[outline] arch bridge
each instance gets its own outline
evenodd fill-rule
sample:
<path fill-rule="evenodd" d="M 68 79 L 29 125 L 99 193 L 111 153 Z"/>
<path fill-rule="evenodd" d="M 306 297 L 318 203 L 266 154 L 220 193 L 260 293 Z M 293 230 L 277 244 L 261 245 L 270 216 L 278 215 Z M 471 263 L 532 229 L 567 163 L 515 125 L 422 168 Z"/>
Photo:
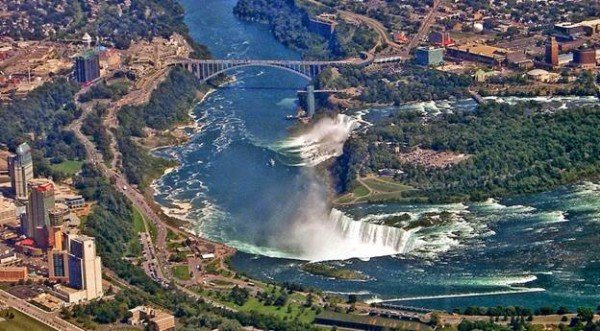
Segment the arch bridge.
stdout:
<path fill-rule="evenodd" d="M 257 66 L 277 68 L 291 72 L 304 78 L 309 81 L 315 78 L 327 67 L 345 64 L 350 64 L 346 61 L 298 61 L 276 60 L 255 60 L 233 59 L 221 60 L 211 59 L 195 60 L 188 59 L 184 60 L 176 61 L 173 64 L 182 66 L 201 80 L 205 81 L 215 77 L 224 72 L 237 68 Z"/>

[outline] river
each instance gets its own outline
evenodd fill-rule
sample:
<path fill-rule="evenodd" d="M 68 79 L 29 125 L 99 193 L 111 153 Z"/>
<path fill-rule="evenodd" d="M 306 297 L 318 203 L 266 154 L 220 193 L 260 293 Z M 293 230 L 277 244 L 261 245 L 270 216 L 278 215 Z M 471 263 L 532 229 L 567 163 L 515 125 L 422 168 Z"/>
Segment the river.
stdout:
<path fill-rule="evenodd" d="M 254 68 L 232 72 L 236 81 L 210 94 L 192 113 L 200 128 L 185 145 L 156 150 L 155 154 L 176 159 L 181 165 L 155 182 L 156 199 L 170 215 L 190 220 L 197 232 L 235 247 L 240 251 L 232 260 L 237 270 L 265 280 L 295 282 L 342 294 L 357 294 L 364 299 L 386 300 L 406 305 L 449 309 L 471 305 L 519 305 L 537 307 L 548 304 L 569 306 L 596 305 L 600 300 L 600 187 L 592 183 L 585 183 L 542 194 L 475 204 L 431 205 L 403 205 L 393 204 L 363 205 L 332 211 L 327 203 L 326 186 L 311 166 L 340 153 L 344 139 L 358 125 L 354 114 L 320 122 L 299 137 L 290 137 L 291 122 L 284 117 L 295 112 L 297 90 L 306 87 L 303 79 L 288 72 L 269 68 Z M 215 58 L 298 59 L 299 55 L 276 42 L 267 26 L 239 21 L 231 14 L 236 0 L 182 0 L 192 37 L 209 47 Z M 329 260 L 329 264 L 357 270 L 369 277 L 367 281 L 341 281 L 308 274 L 299 269 L 300 260 Z M 426 213 L 437 213 L 450 212 L 454 220 L 449 224 L 406 230 L 380 225 L 380 220 L 405 213 L 415 218 Z M 400 108 L 367 110 L 359 113 L 369 122 L 388 112 L 418 107 L 433 117 L 436 113 L 475 106 L 467 100 L 408 105 Z M 598 102 L 590 99 L 567 98 L 548 102 L 548 107 L 565 108 L 577 103 Z"/>

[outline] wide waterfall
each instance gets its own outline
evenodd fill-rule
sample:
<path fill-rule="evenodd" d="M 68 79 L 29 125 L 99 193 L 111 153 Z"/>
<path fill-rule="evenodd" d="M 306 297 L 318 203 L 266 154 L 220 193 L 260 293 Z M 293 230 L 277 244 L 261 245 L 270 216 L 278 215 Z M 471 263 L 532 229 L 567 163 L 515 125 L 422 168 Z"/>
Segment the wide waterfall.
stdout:
<path fill-rule="evenodd" d="M 371 246 L 372 249 L 382 251 L 380 252 L 393 250 L 396 254 L 402 254 L 410 252 L 415 246 L 418 241 L 416 234 L 419 228 L 414 228 L 408 231 L 400 228 L 360 221 L 356 221 L 337 209 L 332 209 L 330 216 L 330 220 L 335 226 L 336 230 L 340 231 L 344 238 L 349 241 Z"/>

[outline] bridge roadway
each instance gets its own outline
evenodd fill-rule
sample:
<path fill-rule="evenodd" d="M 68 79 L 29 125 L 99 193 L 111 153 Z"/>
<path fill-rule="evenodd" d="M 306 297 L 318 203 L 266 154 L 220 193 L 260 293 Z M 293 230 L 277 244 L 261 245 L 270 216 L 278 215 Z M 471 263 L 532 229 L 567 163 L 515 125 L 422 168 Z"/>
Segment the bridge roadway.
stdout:
<path fill-rule="evenodd" d="M 348 65 L 360 67 L 364 67 L 370 65 L 374 60 L 373 54 L 364 52 L 361 58 L 352 58 L 334 61 L 315 61 L 293 60 L 264 60 L 242 59 L 203 59 L 175 58 L 170 60 L 167 65 L 181 65 L 201 80 L 208 80 L 215 77 L 220 74 L 235 68 L 254 66 L 271 67 L 282 69 L 296 74 L 310 81 L 318 76 L 321 71 L 330 66 L 339 66 Z"/>

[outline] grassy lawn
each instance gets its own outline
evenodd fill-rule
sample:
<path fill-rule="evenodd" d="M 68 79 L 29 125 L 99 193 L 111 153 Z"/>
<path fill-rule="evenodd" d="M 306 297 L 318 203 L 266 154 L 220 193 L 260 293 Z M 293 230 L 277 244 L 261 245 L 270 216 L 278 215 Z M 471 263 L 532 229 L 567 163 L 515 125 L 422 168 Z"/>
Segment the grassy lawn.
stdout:
<path fill-rule="evenodd" d="M 0 322 L 0 331 L 51 331 L 56 330 L 14 309 L 11 308 L 6 311 L 0 313 L 0 317 L 4 318 L 5 321 Z M 10 319 L 6 316 L 10 313 L 14 314 L 14 318 Z"/>
<path fill-rule="evenodd" d="M 52 165 L 51 167 L 53 170 L 61 172 L 71 176 L 75 174 L 81 170 L 83 163 L 82 161 L 67 160 L 67 161 Z"/>
<path fill-rule="evenodd" d="M 234 306 L 241 311 L 248 312 L 254 311 L 265 314 L 272 315 L 282 319 L 287 317 L 288 319 L 292 319 L 298 316 L 299 321 L 306 323 L 311 323 L 314 319 L 316 315 L 315 311 L 305 307 L 303 313 L 300 306 L 296 304 L 291 304 L 291 313 L 288 313 L 288 306 L 283 307 L 269 306 L 265 306 L 255 298 L 251 297 L 242 307 Z"/>
<path fill-rule="evenodd" d="M 137 208 L 133 208 L 133 221 L 134 231 L 137 233 L 144 232 L 146 231 L 144 223 L 144 219 L 143 217 Z"/>
<path fill-rule="evenodd" d="M 368 194 L 369 196 L 369 191 L 366 187 L 359 183 L 357 183 L 357 186 L 353 189 L 352 194 L 353 192 L 354 197 L 358 198 L 367 196 Z"/>
<path fill-rule="evenodd" d="M 157 238 L 158 231 L 155 224 L 154 223 L 149 221 L 147 224 L 149 231 L 151 237 L 153 242 L 155 243 Z"/>
<path fill-rule="evenodd" d="M 171 241 L 173 240 L 177 240 L 181 239 L 179 235 L 172 231 L 173 230 L 168 229 L 167 236 L 167 240 Z"/>
<path fill-rule="evenodd" d="M 342 204 L 351 202 L 355 199 L 350 195 L 346 195 L 348 196 L 344 196 L 338 199 L 336 202 Z"/>
<path fill-rule="evenodd" d="M 363 180 L 366 185 L 373 190 L 378 191 L 384 193 L 389 193 L 403 191 L 411 189 L 411 187 L 394 181 L 381 178 L 367 178 Z"/>
<path fill-rule="evenodd" d="M 173 270 L 173 275 L 177 278 L 183 280 L 189 280 L 191 279 L 189 269 L 187 265 L 183 265 L 181 266 L 174 266 L 172 270 Z"/>

